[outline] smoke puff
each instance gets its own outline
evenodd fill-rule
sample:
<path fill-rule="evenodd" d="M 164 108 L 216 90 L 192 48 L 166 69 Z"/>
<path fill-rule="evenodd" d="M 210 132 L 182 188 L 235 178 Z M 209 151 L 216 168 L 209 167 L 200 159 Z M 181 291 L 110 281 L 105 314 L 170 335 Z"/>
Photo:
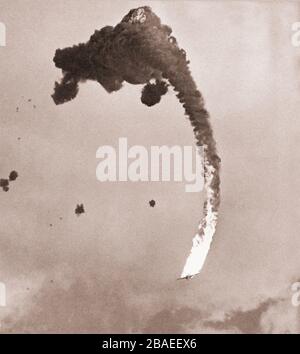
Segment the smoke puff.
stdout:
<path fill-rule="evenodd" d="M 3 191 L 7 192 L 9 189 L 9 180 L 7 179 L 0 179 L 0 186 L 3 190 Z"/>
<path fill-rule="evenodd" d="M 8 178 L 1 178 L 0 181 L 0 188 L 2 188 L 4 192 L 8 192 L 9 190 L 9 186 L 10 182 L 15 181 L 17 179 L 18 175 L 17 171 L 11 171 Z"/>
<path fill-rule="evenodd" d="M 18 175 L 17 171 L 11 171 L 9 175 L 9 180 L 11 181 L 15 181 L 17 179 Z"/>
<path fill-rule="evenodd" d="M 148 106 L 152 106 L 160 102 L 162 96 L 166 94 L 168 90 L 168 84 L 163 81 L 156 81 L 156 83 L 149 83 L 145 86 L 144 87 L 142 91 L 141 102 L 146 105 Z"/>
<path fill-rule="evenodd" d="M 78 81 L 77 81 L 72 77 L 65 76 L 60 83 L 56 82 L 55 84 L 54 93 L 52 96 L 53 99 L 56 104 L 61 104 L 71 100 L 75 98 L 77 94 L 79 89 L 78 85 Z"/>
<path fill-rule="evenodd" d="M 83 213 L 85 213 L 84 205 L 82 204 L 77 204 L 76 208 L 75 209 L 75 214 L 78 216 Z"/>

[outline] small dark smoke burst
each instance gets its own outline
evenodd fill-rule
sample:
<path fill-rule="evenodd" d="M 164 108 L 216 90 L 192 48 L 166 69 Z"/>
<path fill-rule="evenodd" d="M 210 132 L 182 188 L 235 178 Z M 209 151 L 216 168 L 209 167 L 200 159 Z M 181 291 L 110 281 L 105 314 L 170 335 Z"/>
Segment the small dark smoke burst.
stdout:
<path fill-rule="evenodd" d="M 9 180 L 7 179 L 0 179 L 0 187 L 2 187 L 3 191 L 7 192 L 9 189 Z"/>
<path fill-rule="evenodd" d="M 206 196 L 204 204 L 204 216 L 200 223 L 198 232 L 193 241 L 193 249 L 182 274 L 184 277 L 194 275 L 201 270 L 215 230 L 220 199 L 220 159 L 217 154 L 216 146 L 208 112 L 205 108 L 203 98 L 196 86 L 188 66 L 189 62 L 186 58 L 186 52 L 178 46 L 176 39 L 171 35 L 172 31 L 170 27 L 162 24 L 160 18 L 153 13 L 150 7 L 145 6 L 130 11 L 116 27 L 108 26 L 94 32 L 88 42 L 63 49 L 57 49 L 54 58 L 55 65 L 62 70 L 63 77 L 60 83 L 56 82 L 52 98 L 57 105 L 75 99 L 79 89 L 79 83 L 88 80 L 98 81 L 108 93 L 121 89 L 123 82 L 145 85 L 142 91 L 141 100 L 148 107 L 160 102 L 161 97 L 168 91 L 168 86 L 172 86 L 190 121 L 194 132 L 197 146 L 202 147 Z"/>
<path fill-rule="evenodd" d="M 154 207 L 156 204 L 155 200 L 153 200 L 149 201 L 149 203 L 150 207 Z"/>
<path fill-rule="evenodd" d="M 148 106 L 152 106 L 160 102 L 162 96 L 166 94 L 168 90 L 168 86 L 166 82 L 157 80 L 155 83 L 149 83 L 145 85 L 142 91 L 141 102 L 146 105 Z"/>
<path fill-rule="evenodd" d="M 12 171 L 9 176 L 9 180 L 11 181 L 15 181 L 17 179 L 18 175 L 17 171 Z"/>
<path fill-rule="evenodd" d="M 60 84 L 59 85 L 56 81 L 55 86 L 55 94 L 52 95 L 53 99 L 56 104 L 61 104 L 71 100 L 76 97 L 77 94 L 79 89 L 77 81 L 70 77 L 70 75 L 65 75 Z"/>
<path fill-rule="evenodd" d="M 11 171 L 8 178 L 6 179 L 1 178 L 0 181 L 0 188 L 4 189 L 3 190 L 3 191 L 8 192 L 9 190 L 9 186 L 10 182 L 15 181 L 17 179 L 18 175 L 19 174 L 15 171 Z"/>
<path fill-rule="evenodd" d="M 85 213 L 84 206 L 83 204 L 77 204 L 75 211 L 75 214 L 78 216 L 82 214 L 83 213 Z"/>

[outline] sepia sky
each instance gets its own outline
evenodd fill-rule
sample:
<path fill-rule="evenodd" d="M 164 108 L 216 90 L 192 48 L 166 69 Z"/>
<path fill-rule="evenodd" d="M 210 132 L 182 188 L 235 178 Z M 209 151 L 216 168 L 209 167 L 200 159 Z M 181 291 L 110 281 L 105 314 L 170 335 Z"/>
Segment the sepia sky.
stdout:
<path fill-rule="evenodd" d="M 133 333 L 178 333 L 235 332 L 239 333 L 300 332 L 299 310 L 291 304 L 291 285 L 300 278 L 299 196 L 300 80 L 300 49 L 291 45 L 291 24 L 300 20 L 300 3 L 295 1 L 269 2 L 255 1 L 182 1 L 18 0 L 0 0 L 0 21 L 6 25 L 6 47 L 0 47 L 0 178 L 6 178 L 12 169 L 18 171 L 19 176 L 6 193 L 0 190 L 0 281 L 5 283 L 7 291 L 7 307 L 0 307 L 0 331 L 11 333 L 18 332 Z M 78 96 L 71 102 L 56 107 L 51 97 L 55 81 L 62 77 L 52 60 L 56 49 L 87 41 L 95 29 L 117 24 L 130 9 L 149 5 L 165 24 L 171 26 L 180 46 L 186 50 L 193 76 L 205 98 L 222 162 L 221 179 L 222 198 L 217 232 L 202 273 L 190 281 L 175 281 L 182 269 L 201 215 L 203 198 L 202 193 L 185 193 L 184 182 L 99 182 L 96 178 L 96 150 L 103 145 L 117 146 L 119 137 L 127 137 L 129 146 L 136 145 L 190 145 L 194 143 L 193 131 L 172 89 L 157 106 L 149 108 L 140 103 L 141 86 L 125 85 L 120 91 L 109 94 L 96 82 L 81 83 Z M 83 203 L 86 212 L 78 217 L 74 213 L 76 205 Z M 154 209 L 148 206 L 151 199 L 157 201 Z"/>

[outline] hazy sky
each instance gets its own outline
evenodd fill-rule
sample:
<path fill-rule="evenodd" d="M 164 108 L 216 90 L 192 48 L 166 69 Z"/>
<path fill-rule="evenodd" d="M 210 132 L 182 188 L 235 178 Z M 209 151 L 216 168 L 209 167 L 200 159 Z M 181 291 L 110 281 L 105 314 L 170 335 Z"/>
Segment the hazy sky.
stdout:
<path fill-rule="evenodd" d="M 291 24 L 300 20 L 300 4 L 296 2 L 222 1 L 180 1 L 20 0 L 0 0 L 0 21 L 7 26 L 7 46 L 0 48 L 1 111 L 0 116 L 0 178 L 6 178 L 11 170 L 18 170 L 19 176 L 7 193 L 0 191 L 0 280 L 7 286 L 7 306 L 0 308 L 1 331 L 6 332 L 199 332 L 300 332 L 298 309 L 291 305 L 291 284 L 300 278 L 299 196 L 300 80 L 300 49 L 291 45 Z M 56 49 L 87 41 L 95 29 L 117 24 L 130 9 L 148 4 L 164 23 L 171 26 L 180 46 L 186 50 L 193 76 L 206 100 L 222 161 L 221 189 L 222 197 L 219 222 L 213 245 L 201 274 L 191 281 L 176 281 L 190 248 L 201 214 L 203 199 L 201 193 L 185 193 L 184 182 L 102 183 L 96 180 L 96 149 L 103 145 L 117 145 L 119 137 L 127 137 L 129 145 L 191 145 L 194 141 L 192 129 L 172 90 L 163 98 L 160 104 L 150 108 L 140 104 L 141 86 L 126 85 L 118 92 L 109 94 L 96 82 L 83 83 L 75 100 L 56 107 L 51 98 L 54 82 L 62 76 L 52 61 Z M 73 211 L 78 203 L 84 203 L 86 213 L 77 218 Z M 150 208 L 148 202 L 153 198 L 157 206 Z"/>

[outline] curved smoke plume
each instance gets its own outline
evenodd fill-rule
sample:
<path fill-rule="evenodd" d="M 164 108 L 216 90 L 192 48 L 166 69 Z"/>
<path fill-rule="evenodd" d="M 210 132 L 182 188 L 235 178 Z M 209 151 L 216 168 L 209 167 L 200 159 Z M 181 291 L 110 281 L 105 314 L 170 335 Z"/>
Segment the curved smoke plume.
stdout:
<path fill-rule="evenodd" d="M 151 106 L 159 102 L 161 98 L 167 92 L 169 85 L 173 87 L 193 127 L 197 146 L 203 148 L 204 173 L 206 197 L 204 204 L 204 214 L 199 226 L 199 230 L 193 240 L 193 246 L 180 278 L 189 278 L 201 271 L 215 231 L 220 200 L 220 180 L 219 176 L 220 160 L 218 156 L 208 113 L 204 106 L 204 101 L 201 94 L 198 90 L 189 69 L 185 51 L 179 48 L 176 39 L 171 36 L 172 31 L 170 27 L 161 24 L 160 19 L 147 6 L 131 10 L 115 27 L 107 26 L 94 33 L 88 42 L 71 47 L 57 50 L 54 59 L 55 65 L 63 71 L 63 77 L 60 83 L 56 82 L 53 97 L 55 103 L 60 104 L 75 98 L 78 92 L 80 82 L 87 80 L 96 80 L 109 92 L 117 91 L 121 88 L 124 81 L 134 84 L 145 84 L 141 98 L 142 103 Z"/>

